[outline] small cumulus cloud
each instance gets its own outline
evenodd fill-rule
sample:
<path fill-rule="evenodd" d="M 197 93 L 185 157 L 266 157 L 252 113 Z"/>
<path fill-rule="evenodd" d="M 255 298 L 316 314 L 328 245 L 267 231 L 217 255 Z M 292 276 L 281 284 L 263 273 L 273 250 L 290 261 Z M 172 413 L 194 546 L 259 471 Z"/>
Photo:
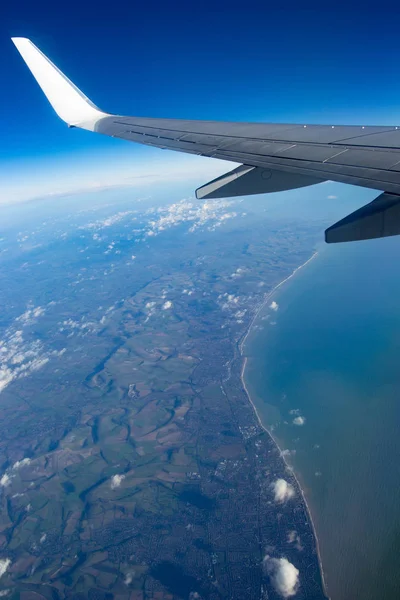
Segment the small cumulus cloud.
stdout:
<path fill-rule="evenodd" d="M 223 310 L 234 309 L 236 309 L 237 305 L 241 302 L 239 296 L 235 296 L 234 294 L 223 293 L 225 294 L 220 294 L 218 297 L 218 301 L 221 306 Z"/>
<path fill-rule="evenodd" d="M 5 574 L 9 567 L 11 563 L 11 560 L 8 558 L 4 559 L 0 559 L 0 578 Z"/>
<path fill-rule="evenodd" d="M 146 323 L 149 319 L 151 317 L 155 314 L 156 310 L 156 302 L 154 301 L 150 301 L 145 304 L 145 307 L 147 315 L 147 316 L 145 320 Z"/>
<path fill-rule="evenodd" d="M 31 459 L 29 458 L 25 458 L 19 461 L 16 461 L 12 467 L 12 470 L 16 470 L 24 466 L 26 466 L 30 464 L 31 463 Z"/>
<path fill-rule="evenodd" d="M 40 306 L 36 307 L 32 307 L 28 308 L 25 312 L 18 317 L 16 319 L 17 322 L 20 322 L 26 325 L 34 323 L 36 319 L 45 314 L 46 310 Z"/>
<path fill-rule="evenodd" d="M 114 490 L 118 488 L 121 484 L 124 479 L 125 479 L 125 475 L 117 475 L 119 474 L 112 476 L 111 479 L 110 485 L 112 490 Z"/>
<path fill-rule="evenodd" d="M 247 269 L 243 268 L 240 267 L 236 269 L 236 271 L 231 274 L 231 278 L 238 278 L 244 275 Z"/>
<path fill-rule="evenodd" d="M 274 495 L 274 500 L 279 503 L 283 503 L 290 499 L 295 495 L 295 491 L 292 485 L 285 480 L 280 478 L 271 484 Z"/>
<path fill-rule="evenodd" d="M 289 456 L 297 454 L 295 449 L 291 450 L 289 449 L 285 449 L 281 451 L 282 458 L 283 456 L 284 458 Z"/>
<path fill-rule="evenodd" d="M 92 334 L 97 332 L 97 322 L 88 321 L 84 316 L 79 320 L 75 320 L 70 318 L 59 323 L 60 326 L 59 331 L 61 333 L 66 333 L 68 337 L 73 337 L 76 333 L 79 337 L 83 337 L 88 334 Z"/>
<path fill-rule="evenodd" d="M 0 482 L 0 486 L 3 487 L 8 487 L 11 483 L 11 477 L 6 473 L 1 477 Z"/>
<path fill-rule="evenodd" d="M 306 420 L 304 416 L 300 416 L 300 415 L 293 419 L 293 424 L 297 426 L 302 426 L 305 424 Z"/>
<path fill-rule="evenodd" d="M 162 308 L 163 310 L 167 310 L 171 308 L 172 308 L 173 305 L 171 301 L 167 301 L 163 304 Z"/>
<path fill-rule="evenodd" d="M 335 195 L 330 195 L 327 197 L 327 199 L 332 200 L 338 199 L 337 198 L 337 196 Z"/>
<path fill-rule="evenodd" d="M 40 307 L 30 308 L 16 319 L 3 333 L 3 338 L 0 342 L 0 393 L 14 380 L 26 377 L 38 370 L 48 363 L 51 357 L 60 357 L 66 350 L 57 351 L 49 351 L 45 349 L 43 342 L 39 339 L 32 339 L 32 334 L 29 330 L 29 326 L 34 323 L 37 317 L 42 315 L 45 310 Z"/>
<path fill-rule="evenodd" d="M 151 208 L 146 213 L 150 218 L 143 230 L 139 230 L 139 233 L 144 235 L 144 239 L 147 237 L 153 237 L 173 227 L 186 223 L 190 225 L 188 231 L 192 233 L 199 229 L 206 228 L 210 231 L 214 231 L 217 227 L 221 226 L 224 222 L 237 216 L 237 212 L 229 211 L 225 210 L 230 207 L 235 202 L 226 200 L 214 200 L 203 202 L 193 202 L 190 200 L 184 199 L 175 203 L 157 208 Z"/>
<path fill-rule="evenodd" d="M 289 598 L 295 596 L 299 587 L 299 571 L 286 557 L 278 558 L 274 558 L 266 555 L 263 561 L 264 568 L 276 592 L 284 598 Z"/>
<path fill-rule="evenodd" d="M 101 230 L 112 226 L 116 224 L 137 212 L 136 210 L 132 210 L 128 211 L 121 211 L 113 215 L 107 217 L 87 224 L 83 226 L 79 227 L 79 229 L 88 230 Z M 99 240 L 101 239 L 98 234 L 94 234 L 93 237 L 94 240 Z"/>
<path fill-rule="evenodd" d="M 270 304 L 269 308 L 274 311 L 278 311 L 279 307 L 278 303 L 275 301 L 274 301 Z"/>
<path fill-rule="evenodd" d="M 291 530 L 288 534 L 287 539 L 288 543 L 294 546 L 298 551 L 302 551 L 303 547 L 300 540 L 300 537 L 295 530 Z"/>

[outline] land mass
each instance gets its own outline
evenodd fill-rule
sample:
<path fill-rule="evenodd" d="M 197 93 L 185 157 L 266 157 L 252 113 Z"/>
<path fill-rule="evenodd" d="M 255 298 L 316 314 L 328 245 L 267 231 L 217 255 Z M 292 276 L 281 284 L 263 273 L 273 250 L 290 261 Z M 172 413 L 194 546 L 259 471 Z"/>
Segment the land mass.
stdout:
<path fill-rule="evenodd" d="M 325 598 L 315 535 L 303 493 L 273 439 L 260 424 L 242 381 L 243 358 L 239 347 L 259 308 L 273 288 L 311 256 L 316 229 L 288 222 L 272 227 L 266 222 L 249 230 L 247 222 L 220 229 L 188 230 L 182 227 L 144 244 L 146 251 L 131 257 L 133 240 L 122 230 L 94 233 L 92 227 L 82 228 L 54 252 L 54 242 L 35 254 L 35 267 L 48 300 L 8 324 L 4 336 L 9 349 L 33 337 L 24 354 L 49 347 L 41 363 L 29 372 L 12 370 L 1 397 L 0 559 L 5 567 L 0 583 L 10 598 L 63 599 L 232 599 Z M 296 582 L 285 596 L 268 564 L 279 565 L 284 558 L 298 573 Z M 27 268 L 19 254 L 11 259 L 16 272 Z M 13 365 L 24 364 L 19 348 L 12 356 Z M 91 240 L 104 245 L 104 253 L 93 252 Z"/>

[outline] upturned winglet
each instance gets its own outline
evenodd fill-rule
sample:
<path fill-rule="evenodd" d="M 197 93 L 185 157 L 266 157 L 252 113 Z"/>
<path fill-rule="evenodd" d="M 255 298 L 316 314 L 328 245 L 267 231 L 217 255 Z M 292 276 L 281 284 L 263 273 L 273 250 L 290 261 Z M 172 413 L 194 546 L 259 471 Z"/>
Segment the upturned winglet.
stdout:
<path fill-rule="evenodd" d="M 14 37 L 12 40 L 30 70 L 52 106 L 55 111 L 61 119 L 71 126 L 75 126 L 94 131 L 96 123 L 103 118 L 109 116 L 93 104 L 28 38 L 18 37 Z"/>

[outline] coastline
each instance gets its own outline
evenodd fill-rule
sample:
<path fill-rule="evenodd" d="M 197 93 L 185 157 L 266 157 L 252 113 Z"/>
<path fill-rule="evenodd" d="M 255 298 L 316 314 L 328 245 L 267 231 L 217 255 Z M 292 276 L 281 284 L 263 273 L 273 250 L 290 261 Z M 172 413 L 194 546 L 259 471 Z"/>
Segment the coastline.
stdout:
<path fill-rule="evenodd" d="M 282 451 L 276 439 L 264 424 L 256 406 L 252 399 L 245 380 L 245 372 L 248 361 L 248 357 L 244 356 L 244 346 L 260 314 L 276 291 L 288 281 L 294 277 L 299 271 L 309 264 L 312 260 L 319 255 L 317 250 L 307 261 L 295 269 L 291 274 L 276 285 L 265 297 L 256 311 L 243 338 L 238 342 L 237 346 L 242 359 L 241 378 L 242 386 L 253 409 L 259 423 L 262 428 L 271 438 L 279 451 L 286 468 L 291 471 L 299 489 L 310 520 L 311 525 L 316 545 L 317 554 L 323 589 L 325 596 L 330 599 L 327 588 L 321 557 L 319 541 L 309 505 L 306 498 L 304 491 L 294 470 L 289 464 L 286 459 L 282 454 Z"/>

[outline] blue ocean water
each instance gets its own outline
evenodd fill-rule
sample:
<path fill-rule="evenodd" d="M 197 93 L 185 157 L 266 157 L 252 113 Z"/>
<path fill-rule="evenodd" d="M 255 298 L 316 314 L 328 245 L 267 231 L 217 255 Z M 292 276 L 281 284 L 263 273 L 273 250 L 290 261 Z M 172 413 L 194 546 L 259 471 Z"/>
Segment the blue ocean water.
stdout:
<path fill-rule="evenodd" d="M 244 350 L 249 359 L 245 375 L 247 386 L 266 426 L 270 428 L 282 449 L 289 450 L 288 461 L 293 467 L 306 494 L 317 531 L 328 589 L 333 600 L 392 600 L 400 598 L 400 413 L 400 237 L 382 240 L 323 247 L 316 258 L 277 291 L 272 298 L 279 306 L 263 310 L 246 342 Z"/>

